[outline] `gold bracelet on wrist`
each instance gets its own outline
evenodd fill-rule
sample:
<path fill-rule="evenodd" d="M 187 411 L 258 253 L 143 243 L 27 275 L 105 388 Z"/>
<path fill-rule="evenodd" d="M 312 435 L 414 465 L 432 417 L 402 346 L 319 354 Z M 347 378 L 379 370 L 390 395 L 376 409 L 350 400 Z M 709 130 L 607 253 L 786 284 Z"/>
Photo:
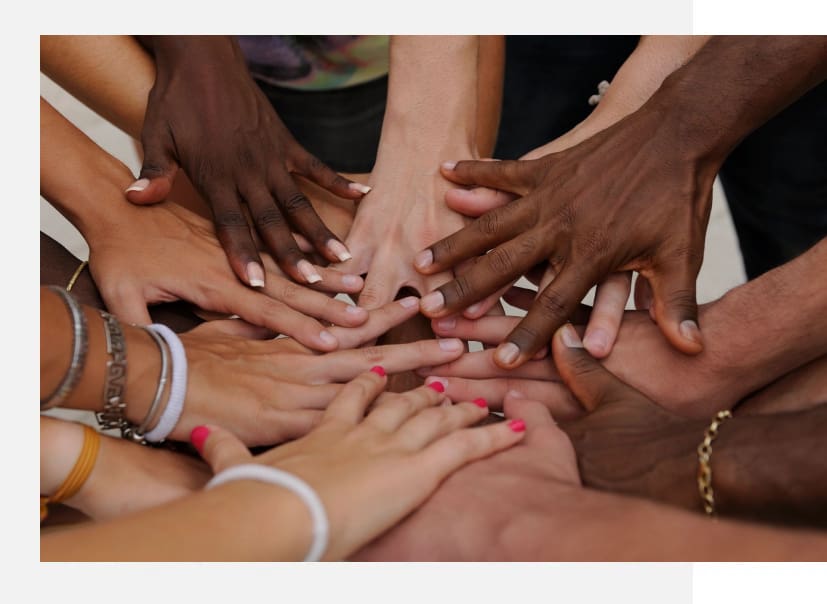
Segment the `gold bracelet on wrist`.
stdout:
<path fill-rule="evenodd" d="M 80 275 L 83 271 L 88 265 L 88 261 L 84 259 L 80 264 L 71 277 L 65 289 L 66 289 L 67 293 L 71 291 Z"/>
<path fill-rule="evenodd" d="M 712 443 L 717 438 L 719 426 L 725 421 L 733 417 L 729 410 L 722 410 L 717 413 L 706 431 L 702 442 L 697 448 L 699 463 L 697 482 L 704 512 L 710 516 L 715 516 L 715 504 L 714 493 L 712 485 L 712 472 L 711 465 Z"/>

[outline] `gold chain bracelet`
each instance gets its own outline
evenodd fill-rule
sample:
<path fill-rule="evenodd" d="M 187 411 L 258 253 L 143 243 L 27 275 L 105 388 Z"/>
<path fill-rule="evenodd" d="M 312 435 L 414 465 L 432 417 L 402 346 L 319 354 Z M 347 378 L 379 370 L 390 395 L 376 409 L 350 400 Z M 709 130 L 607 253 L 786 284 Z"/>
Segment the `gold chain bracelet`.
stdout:
<path fill-rule="evenodd" d="M 718 435 L 718 430 L 721 424 L 732 417 L 730 410 L 724 410 L 717 413 L 706 431 L 702 442 L 697 449 L 699 462 L 698 475 L 697 479 L 699 491 L 705 513 L 710 516 L 715 516 L 715 502 L 712 484 L 712 472 L 711 465 L 712 443 Z"/>

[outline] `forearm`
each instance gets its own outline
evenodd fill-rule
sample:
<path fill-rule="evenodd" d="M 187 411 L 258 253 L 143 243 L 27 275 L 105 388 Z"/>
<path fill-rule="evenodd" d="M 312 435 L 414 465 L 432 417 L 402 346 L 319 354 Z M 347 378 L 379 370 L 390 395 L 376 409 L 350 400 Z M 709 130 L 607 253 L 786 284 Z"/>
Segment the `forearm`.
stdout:
<path fill-rule="evenodd" d="M 155 66 L 153 60 L 132 36 L 40 36 L 41 71 L 87 106 L 133 137 L 139 140 L 146 108 L 147 98 L 155 77 Z"/>
<path fill-rule="evenodd" d="M 41 537 L 41 561 L 245 561 L 302 560 L 310 544 L 310 517 L 302 503 L 291 493 L 272 485 L 248 481 L 238 481 L 207 491 L 203 491 L 165 505 L 113 520 L 47 534 Z"/>
<path fill-rule="evenodd" d="M 477 95 L 478 103 L 476 132 L 477 150 L 480 157 L 492 157 L 498 134 L 502 106 L 505 62 L 505 41 L 504 36 L 481 36 L 479 46 Z"/>

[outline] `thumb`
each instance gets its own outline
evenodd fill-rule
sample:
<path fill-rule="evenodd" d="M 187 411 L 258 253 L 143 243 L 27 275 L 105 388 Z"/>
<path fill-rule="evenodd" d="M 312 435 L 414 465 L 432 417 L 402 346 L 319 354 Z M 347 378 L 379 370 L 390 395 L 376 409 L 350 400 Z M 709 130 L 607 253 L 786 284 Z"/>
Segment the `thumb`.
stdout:
<path fill-rule="evenodd" d="M 121 320 L 136 325 L 151 325 L 152 320 L 148 311 L 146 302 L 139 288 L 131 285 L 122 283 L 114 287 L 100 287 L 99 291 L 107 310 Z"/>
<path fill-rule="evenodd" d="M 234 434 L 220 427 L 209 425 L 200 425 L 191 430 L 190 441 L 203 458 L 210 466 L 215 474 L 227 468 L 250 461 L 252 457 L 248 449 Z"/>
<path fill-rule="evenodd" d="M 172 185 L 179 166 L 175 156 L 174 147 L 168 133 L 164 134 L 158 134 L 145 128 L 142 137 L 144 156 L 143 162 L 139 178 L 125 190 L 126 198 L 131 202 L 139 205 L 154 204 L 165 200 L 171 191 Z"/>
<path fill-rule="evenodd" d="M 589 412 L 599 407 L 633 397 L 636 398 L 642 396 L 638 391 L 627 385 L 607 370 L 586 351 L 578 334 L 571 324 L 565 324 L 555 334 L 552 347 L 554 361 L 561 378 L 578 400 Z"/>
<path fill-rule="evenodd" d="M 528 194 L 535 183 L 535 171 L 540 169 L 536 161 L 520 160 L 487 161 L 483 160 L 467 160 L 458 162 L 446 162 L 441 165 L 441 173 L 448 179 L 459 184 L 480 186 L 512 193 L 522 196 Z"/>
<path fill-rule="evenodd" d="M 660 271 L 650 278 L 653 301 L 650 313 L 654 310 L 654 318 L 663 334 L 675 348 L 687 354 L 699 354 L 703 349 L 703 339 L 699 328 L 696 295 L 696 282 L 698 269 L 683 263 L 678 266 L 672 265 L 671 270 Z"/>

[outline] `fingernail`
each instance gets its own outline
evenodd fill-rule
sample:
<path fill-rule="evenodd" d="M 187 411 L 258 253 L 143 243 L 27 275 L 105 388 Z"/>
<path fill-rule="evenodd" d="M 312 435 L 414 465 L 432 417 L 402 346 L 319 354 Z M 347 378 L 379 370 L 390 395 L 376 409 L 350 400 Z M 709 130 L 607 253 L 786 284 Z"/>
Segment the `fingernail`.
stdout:
<path fill-rule="evenodd" d="M 297 268 L 304 278 L 309 284 L 313 284 L 322 281 L 322 277 L 318 273 L 311 263 L 303 259 L 298 261 Z"/>
<path fill-rule="evenodd" d="M 457 321 L 455 317 L 447 317 L 437 321 L 436 325 L 438 329 L 443 330 L 451 330 L 456 327 Z"/>
<path fill-rule="evenodd" d="M 249 262 L 246 268 L 249 284 L 253 287 L 263 287 L 265 284 L 263 267 L 256 262 Z"/>
<path fill-rule="evenodd" d="M 444 385 L 441 382 L 437 381 L 433 381 L 435 382 L 428 383 L 427 386 L 428 387 L 435 391 L 439 393 L 444 393 L 445 389 Z"/>
<path fill-rule="evenodd" d="M 520 419 L 511 420 L 508 424 L 509 428 L 514 432 L 524 432 L 526 428 L 524 421 Z"/>
<path fill-rule="evenodd" d="M 509 342 L 500 345 L 495 353 L 498 360 L 507 365 L 512 364 L 518 357 L 520 353 L 520 349 L 516 344 Z"/>
<path fill-rule="evenodd" d="M 454 338 L 448 339 L 439 339 L 439 346 L 442 351 L 450 352 L 454 352 L 462 349 L 462 343 L 460 339 Z"/>
<path fill-rule="evenodd" d="M 441 166 L 444 170 L 450 171 L 454 170 L 456 166 L 456 162 L 447 161 L 442 163 Z"/>
<path fill-rule="evenodd" d="M 367 313 L 366 309 L 350 304 L 348 304 L 345 311 L 349 315 L 356 317 L 364 317 Z"/>
<path fill-rule="evenodd" d="M 431 384 L 435 383 L 439 383 L 442 387 L 443 392 L 447 387 L 447 380 L 443 378 L 431 377 L 427 377 L 425 381 L 426 385 L 430 386 Z"/>
<path fill-rule="evenodd" d="M 488 408 L 488 406 L 487 401 L 483 398 L 477 398 L 472 401 L 475 405 L 476 405 L 481 408 Z"/>
<path fill-rule="evenodd" d="M 405 298 L 398 300 L 398 302 L 402 307 L 406 309 L 410 309 L 419 305 L 419 298 L 414 296 L 410 296 Z"/>
<path fill-rule="evenodd" d="M 590 350 L 604 351 L 608 349 L 609 343 L 608 335 L 606 331 L 602 329 L 597 329 L 588 332 L 583 339 L 583 347 Z M 568 347 L 570 344 L 566 343 Z"/>
<path fill-rule="evenodd" d="M 435 312 L 441 310 L 444 306 L 444 295 L 439 291 L 434 291 L 422 298 L 420 302 L 420 306 L 424 312 Z"/>
<path fill-rule="evenodd" d="M 386 373 L 383 367 L 379 365 L 378 365 L 371 368 L 370 371 L 380 376 L 381 377 L 385 377 Z"/>
<path fill-rule="evenodd" d="M 328 331 L 324 330 L 319 333 L 319 338 L 324 344 L 329 345 L 333 345 L 337 344 L 337 340 L 336 340 L 335 336 Z"/>
<path fill-rule="evenodd" d="M 363 194 L 369 193 L 372 189 L 372 187 L 356 182 L 352 182 L 347 185 L 351 190 L 355 190 Z"/>
<path fill-rule="evenodd" d="M 680 323 L 679 330 L 681 334 L 685 339 L 698 343 L 701 341 L 701 335 L 697 323 L 692 320 L 685 320 Z"/>
<path fill-rule="evenodd" d="M 482 307 L 482 303 L 480 302 L 481 303 L 476 303 L 470 306 L 466 309 L 465 314 L 470 315 L 474 315 L 478 313 Z"/>
<path fill-rule="evenodd" d="M 583 344 L 579 336 L 574 328 L 571 324 L 566 324 L 563 328 L 561 334 L 562 339 L 565 345 L 570 348 L 583 348 Z"/>
<path fill-rule="evenodd" d="M 414 265 L 418 268 L 426 268 L 430 266 L 433 262 L 433 253 L 431 249 L 425 249 L 415 255 L 414 260 Z"/>
<path fill-rule="evenodd" d="M 507 392 L 507 396 L 512 398 L 516 398 L 520 399 L 525 397 L 523 395 L 521 392 L 514 390 L 510 390 Z"/>
<path fill-rule="evenodd" d="M 329 250 L 337 257 L 340 262 L 343 262 L 352 259 L 352 256 L 347 249 L 345 245 L 335 239 L 331 239 L 326 244 Z"/>
<path fill-rule="evenodd" d="M 150 180 L 146 178 L 141 178 L 132 183 L 126 190 L 125 188 L 125 193 L 132 191 L 142 191 L 146 189 L 150 183 Z"/>
<path fill-rule="evenodd" d="M 342 276 L 342 282 L 344 286 L 349 287 L 355 288 L 363 286 L 363 281 L 361 277 L 354 275 L 348 275 L 350 274 Z"/>
<path fill-rule="evenodd" d="M 201 425 L 192 429 L 190 436 L 190 441 L 199 453 L 203 453 L 203 447 L 206 440 L 210 433 L 209 427 Z"/>

